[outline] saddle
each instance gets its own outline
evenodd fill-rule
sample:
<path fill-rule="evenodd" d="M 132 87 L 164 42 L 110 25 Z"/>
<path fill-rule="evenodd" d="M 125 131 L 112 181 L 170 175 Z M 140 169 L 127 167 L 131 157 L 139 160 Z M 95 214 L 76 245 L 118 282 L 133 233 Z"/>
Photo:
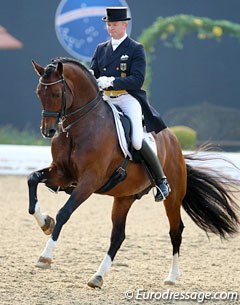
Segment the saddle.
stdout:
<path fill-rule="evenodd" d="M 133 159 L 134 162 L 139 162 L 137 158 L 134 158 L 135 155 L 137 151 L 133 148 L 131 140 L 132 136 L 132 123 L 130 119 L 127 115 L 123 113 L 120 107 L 116 105 L 112 105 L 117 109 L 120 121 L 123 128 L 126 141 L 127 145 L 127 148 L 129 152 L 128 156 Z M 119 142 L 121 139 L 120 137 Z"/>
<path fill-rule="evenodd" d="M 137 163 L 141 162 L 141 158 L 138 151 L 135 150 L 132 146 L 131 137 L 132 139 L 132 124 L 130 118 L 125 114 L 123 112 L 120 107 L 107 102 L 108 101 L 103 101 L 111 108 L 113 115 L 116 129 L 119 143 L 121 149 L 126 159 L 127 155 L 131 161 Z M 145 127 L 144 120 L 143 121 L 143 135 L 145 140 L 149 145 L 155 153 L 157 156 L 157 147 L 154 139 L 152 135 L 152 134 L 147 132 Z"/>

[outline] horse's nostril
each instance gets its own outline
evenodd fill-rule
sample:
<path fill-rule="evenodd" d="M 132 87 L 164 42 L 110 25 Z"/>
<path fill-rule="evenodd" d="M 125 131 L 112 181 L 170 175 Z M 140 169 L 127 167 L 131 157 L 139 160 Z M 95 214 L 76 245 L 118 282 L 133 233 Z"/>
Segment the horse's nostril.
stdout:
<path fill-rule="evenodd" d="M 56 131 L 55 129 L 50 129 L 48 133 L 48 135 L 51 139 L 53 137 Z"/>
<path fill-rule="evenodd" d="M 56 131 L 55 129 L 51 129 L 48 131 L 41 128 L 41 132 L 43 137 L 46 138 L 52 138 L 54 135 Z"/>

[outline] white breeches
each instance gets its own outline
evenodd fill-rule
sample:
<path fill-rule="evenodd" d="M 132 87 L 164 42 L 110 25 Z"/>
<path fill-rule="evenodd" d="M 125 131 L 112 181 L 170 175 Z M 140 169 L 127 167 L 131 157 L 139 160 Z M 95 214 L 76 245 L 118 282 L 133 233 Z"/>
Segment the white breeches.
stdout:
<path fill-rule="evenodd" d="M 140 150 L 142 146 L 143 135 L 142 116 L 142 109 L 140 104 L 137 99 L 135 99 L 132 95 L 128 94 L 121 95 L 115 98 L 112 98 L 104 94 L 103 98 L 107 101 L 119 106 L 126 115 L 131 119 L 132 125 L 132 143 L 133 147 L 137 150 Z"/>

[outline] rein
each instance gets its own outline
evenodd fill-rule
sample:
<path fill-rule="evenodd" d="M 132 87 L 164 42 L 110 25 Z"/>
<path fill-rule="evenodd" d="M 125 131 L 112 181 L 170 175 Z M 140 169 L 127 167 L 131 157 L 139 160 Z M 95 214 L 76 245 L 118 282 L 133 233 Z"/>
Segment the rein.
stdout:
<path fill-rule="evenodd" d="M 61 82 L 63 84 L 62 97 L 61 110 L 60 112 L 43 110 L 42 112 L 42 116 L 45 117 L 56 117 L 58 121 L 58 125 L 59 125 L 62 132 L 68 132 L 69 129 L 77 123 L 85 116 L 95 109 L 98 105 L 101 100 L 102 94 L 99 90 L 96 97 L 92 100 L 81 106 L 79 108 L 72 112 L 68 113 L 66 113 L 66 82 L 63 76 L 59 80 L 49 83 L 45 83 L 40 80 L 39 81 L 40 84 L 47 87 L 47 86 L 51 86 Z M 63 127 L 64 122 L 69 118 L 79 112 L 79 116 L 77 120 L 65 127 Z"/>
<path fill-rule="evenodd" d="M 67 114 L 61 119 L 59 123 L 63 132 L 67 132 L 70 128 L 76 124 L 85 116 L 95 109 L 98 105 L 101 100 L 101 96 L 100 90 L 97 95 L 94 99 L 80 107 L 76 110 L 72 112 Z M 77 120 L 65 127 L 63 127 L 63 123 L 64 123 L 66 119 L 79 112 L 80 112 L 80 114 Z"/>

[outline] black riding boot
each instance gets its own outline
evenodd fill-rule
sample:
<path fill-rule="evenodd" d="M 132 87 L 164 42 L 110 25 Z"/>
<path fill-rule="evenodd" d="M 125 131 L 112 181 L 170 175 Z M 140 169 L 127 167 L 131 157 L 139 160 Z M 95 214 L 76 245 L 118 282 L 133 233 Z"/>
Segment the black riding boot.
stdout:
<path fill-rule="evenodd" d="M 145 162 L 155 181 L 157 192 L 155 196 L 155 201 L 161 201 L 163 200 L 169 195 L 170 191 L 170 187 L 167 180 L 165 175 L 164 175 L 162 167 L 160 162 L 156 155 L 152 149 L 144 139 L 142 144 L 142 148 L 139 151 Z"/>

